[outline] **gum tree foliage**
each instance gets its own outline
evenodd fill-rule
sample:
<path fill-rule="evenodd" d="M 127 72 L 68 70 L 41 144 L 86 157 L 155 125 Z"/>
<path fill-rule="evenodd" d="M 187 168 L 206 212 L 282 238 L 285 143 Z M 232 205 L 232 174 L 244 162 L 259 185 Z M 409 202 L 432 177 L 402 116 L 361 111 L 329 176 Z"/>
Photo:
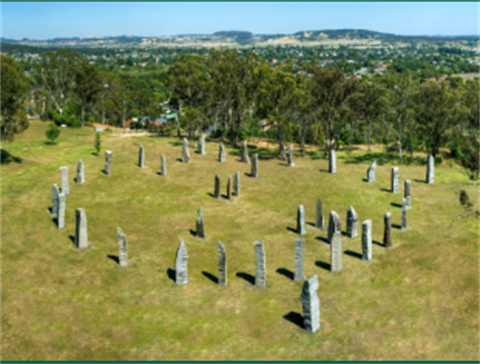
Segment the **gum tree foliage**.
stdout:
<path fill-rule="evenodd" d="M 73 90 L 80 105 L 81 111 L 81 116 L 82 128 L 84 127 L 85 121 L 85 109 L 93 107 L 100 93 L 102 87 L 101 82 L 101 76 L 96 66 L 85 60 L 81 60 L 75 68 L 74 70 L 75 76 L 75 82 Z"/>
<path fill-rule="evenodd" d="M 29 124 L 26 116 L 25 103 L 29 95 L 29 88 L 28 81 L 23 71 L 15 60 L 9 56 L 1 55 L 1 77 L 0 81 L 1 95 L 1 123 L 0 127 L 1 133 L 1 139 L 7 141 L 14 141 L 14 135 L 21 132 L 27 128 Z"/>

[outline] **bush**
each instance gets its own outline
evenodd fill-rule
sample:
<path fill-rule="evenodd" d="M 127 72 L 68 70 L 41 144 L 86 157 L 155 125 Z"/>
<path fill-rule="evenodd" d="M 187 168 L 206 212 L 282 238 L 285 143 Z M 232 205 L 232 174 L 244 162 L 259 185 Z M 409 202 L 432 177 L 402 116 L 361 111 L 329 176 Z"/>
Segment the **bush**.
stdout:
<path fill-rule="evenodd" d="M 97 132 L 95 138 L 94 145 L 97 155 L 100 153 L 101 147 L 101 137 L 99 132 Z"/>
<path fill-rule="evenodd" d="M 54 123 L 50 123 L 49 128 L 45 131 L 48 140 L 50 141 L 50 144 L 55 144 L 55 139 L 57 139 L 60 134 L 61 130 L 61 128 Z"/>
<path fill-rule="evenodd" d="M 442 157 L 437 156 L 436 158 L 435 156 L 435 164 L 438 165 L 442 163 L 443 161 Z"/>

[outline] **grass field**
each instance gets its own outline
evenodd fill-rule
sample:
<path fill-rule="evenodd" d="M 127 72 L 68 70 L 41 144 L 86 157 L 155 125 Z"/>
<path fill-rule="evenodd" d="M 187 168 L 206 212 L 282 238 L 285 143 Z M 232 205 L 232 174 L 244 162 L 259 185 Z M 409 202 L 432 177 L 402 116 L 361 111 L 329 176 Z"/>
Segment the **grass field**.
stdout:
<path fill-rule="evenodd" d="M 196 143 L 191 143 L 191 164 L 180 164 L 181 144 L 177 139 L 147 137 L 120 138 L 102 132 L 102 153 L 94 155 L 92 129 L 63 130 L 57 145 L 44 144 L 46 124 L 31 121 L 31 128 L 3 147 L 18 160 L 1 165 L 1 359 L 6 360 L 479 360 L 479 228 L 475 218 L 459 219 L 448 229 L 453 217 L 462 211 L 457 197 L 460 189 L 466 190 L 478 209 L 478 185 L 471 184 L 457 165 L 437 165 L 435 185 L 425 185 L 426 166 L 399 166 L 401 194 L 389 193 L 392 161 L 377 166 L 377 183 L 364 183 L 369 162 L 353 163 L 355 154 L 337 153 L 337 175 L 327 174 L 328 159 L 296 156 L 294 169 L 276 158 L 260 158 L 258 179 L 249 178 L 250 166 L 240 162 L 238 151 L 227 147 L 227 163 L 217 163 L 218 143 L 207 143 L 205 156 L 194 153 Z M 292 281 L 287 271 L 293 271 L 297 206 L 304 204 L 307 222 L 314 223 L 316 200 L 321 197 L 326 218 L 332 209 L 340 215 L 344 230 L 348 206 L 353 205 L 359 216 L 359 230 L 363 220 L 373 220 L 373 241 L 382 242 L 384 213 L 391 211 L 394 225 L 400 224 L 404 179 L 412 180 L 412 209 L 408 211 L 408 231 L 392 230 L 394 249 L 386 250 L 378 243 L 373 245 L 373 263 L 361 262 L 361 234 L 353 240 L 343 236 L 343 271 L 336 274 L 329 272 L 330 247 L 321 240 L 328 234 L 307 224 L 305 266 L 307 279 L 317 273 L 320 285 L 321 329 L 312 336 L 302 329 L 301 283 Z M 69 166 L 70 192 L 66 202 L 66 228 L 59 231 L 49 214 L 52 184 L 61 185 L 59 166 Z M 254 289 L 249 281 L 255 273 L 253 242 L 258 239 L 265 242 L 268 287 L 264 290 Z M 177 286 L 169 276 L 180 240 L 184 239 L 189 255 L 189 285 Z M 213 200 L 214 176 L 219 173 L 224 194 L 227 179 L 237 171 L 241 173 L 241 196 L 232 202 Z M 80 252 L 72 246 L 76 208 L 85 208 L 91 248 Z M 226 245 L 228 264 L 228 286 L 220 289 L 209 276 L 217 276 L 217 239 Z M 122 270 L 109 255 L 118 255 L 117 225 L 127 235 L 129 259 L 134 259 L 133 266 Z M 199 206 L 203 206 L 207 239 L 192 235 Z M 85 163 L 86 185 L 73 184 L 79 158 Z M 113 150 L 113 176 L 103 175 L 105 149 Z M 161 153 L 167 155 L 168 177 L 159 177 Z M 137 167 L 139 144 L 145 146 L 146 168 Z"/>

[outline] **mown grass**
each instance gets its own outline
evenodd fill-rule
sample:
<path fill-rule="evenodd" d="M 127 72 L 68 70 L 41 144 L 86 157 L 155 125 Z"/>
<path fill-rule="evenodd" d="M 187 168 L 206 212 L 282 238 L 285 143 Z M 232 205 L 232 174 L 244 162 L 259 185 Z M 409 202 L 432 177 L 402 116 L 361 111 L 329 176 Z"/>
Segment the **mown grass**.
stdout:
<path fill-rule="evenodd" d="M 101 156 L 93 155 L 93 130 L 63 130 L 57 145 L 44 144 L 46 124 L 35 122 L 15 142 L 1 146 L 21 161 L 2 165 L 1 170 L 1 279 L 2 360 L 457 360 L 479 360 L 479 288 L 478 219 L 459 219 L 448 229 L 453 216 L 461 212 L 457 191 L 465 188 L 473 201 L 478 201 L 478 187 L 470 183 L 457 166 L 437 166 L 435 185 L 425 185 L 425 166 L 400 166 L 401 194 L 389 194 L 391 161 L 377 167 L 377 184 L 363 183 L 370 162 L 348 164 L 339 157 L 336 175 L 327 174 L 328 160 L 296 157 L 294 169 L 275 158 L 259 160 L 259 179 L 249 178 L 250 166 L 239 162 L 239 152 L 227 147 L 227 163 L 218 163 L 218 144 L 207 143 L 205 156 L 197 155 L 192 142 L 190 165 L 180 164 L 181 148 L 175 139 L 143 137 L 119 138 L 103 132 Z M 301 283 L 290 280 L 284 271 L 293 271 L 293 249 L 297 207 L 304 204 L 307 222 L 314 222 L 316 199 L 321 197 L 326 215 L 333 209 L 341 216 L 344 229 L 348 205 L 355 207 L 361 221 L 373 219 L 373 241 L 382 242 L 384 212 L 391 211 L 394 224 L 400 224 L 401 209 L 392 204 L 401 204 L 404 178 L 412 181 L 412 210 L 408 211 L 408 231 L 393 230 L 394 250 L 373 244 L 373 263 L 364 263 L 354 254 L 343 254 L 344 271 L 334 275 L 328 271 L 329 246 L 318 239 L 327 235 L 307 224 L 305 268 L 306 277 L 319 274 L 322 329 L 312 336 L 300 328 L 302 311 L 300 299 Z M 49 214 L 52 183 L 60 184 L 59 166 L 69 165 L 71 195 L 67 197 L 66 228 L 58 231 Z M 264 240 L 266 251 L 268 289 L 254 290 L 247 279 L 255 274 L 253 241 Z M 169 277 L 180 238 L 185 241 L 189 256 L 189 285 L 177 286 Z M 220 174 L 223 194 L 227 179 L 237 171 L 241 173 L 241 196 L 232 202 L 213 200 L 214 174 Z M 91 248 L 82 252 L 71 247 L 75 228 L 75 208 L 85 207 Z M 224 242 L 228 258 L 228 287 L 219 289 L 209 276 L 217 276 L 216 240 Z M 121 270 L 108 255 L 118 256 L 117 225 L 126 233 L 133 266 Z M 203 205 L 207 239 L 193 237 L 197 211 Z M 361 237 L 353 239 L 343 237 L 343 251 L 361 253 Z M 85 163 L 86 185 L 73 184 L 79 157 Z M 105 148 L 113 151 L 113 175 L 106 177 L 103 173 Z M 136 165 L 140 143 L 146 150 L 146 167 L 142 170 Z M 159 177 L 161 153 L 167 156 L 168 177 Z"/>

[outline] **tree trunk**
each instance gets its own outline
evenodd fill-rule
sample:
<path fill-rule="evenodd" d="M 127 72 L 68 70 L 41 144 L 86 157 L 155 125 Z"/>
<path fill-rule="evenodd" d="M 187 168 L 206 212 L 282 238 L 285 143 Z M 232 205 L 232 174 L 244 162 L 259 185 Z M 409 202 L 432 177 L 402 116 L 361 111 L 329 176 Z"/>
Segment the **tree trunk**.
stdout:
<path fill-rule="evenodd" d="M 278 155 L 282 160 L 286 160 L 285 144 L 284 139 L 283 132 L 279 130 L 278 136 L 279 140 L 279 155 Z"/>
<path fill-rule="evenodd" d="M 398 124 L 398 139 L 397 144 L 398 142 L 398 147 L 399 157 L 400 163 L 403 163 L 403 157 L 401 141 L 401 123 L 399 119 Z"/>
<path fill-rule="evenodd" d="M 106 106 L 102 105 L 102 125 L 106 124 L 105 123 L 105 107 Z"/>
<path fill-rule="evenodd" d="M 368 128 L 367 126 L 367 140 L 368 150 L 370 153 L 371 149 L 370 146 L 371 142 L 370 144 L 371 128 L 371 124 L 368 120 L 367 124 Z"/>
<path fill-rule="evenodd" d="M 82 104 L 81 110 L 81 114 L 82 128 L 84 128 L 85 121 L 84 120 L 84 107 Z"/>
<path fill-rule="evenodd" d="M 302 153 L 302 156 L 305 157 L 305 129 L 300 126 L 299 128 L 300 144 L 301 149 Z"/>

